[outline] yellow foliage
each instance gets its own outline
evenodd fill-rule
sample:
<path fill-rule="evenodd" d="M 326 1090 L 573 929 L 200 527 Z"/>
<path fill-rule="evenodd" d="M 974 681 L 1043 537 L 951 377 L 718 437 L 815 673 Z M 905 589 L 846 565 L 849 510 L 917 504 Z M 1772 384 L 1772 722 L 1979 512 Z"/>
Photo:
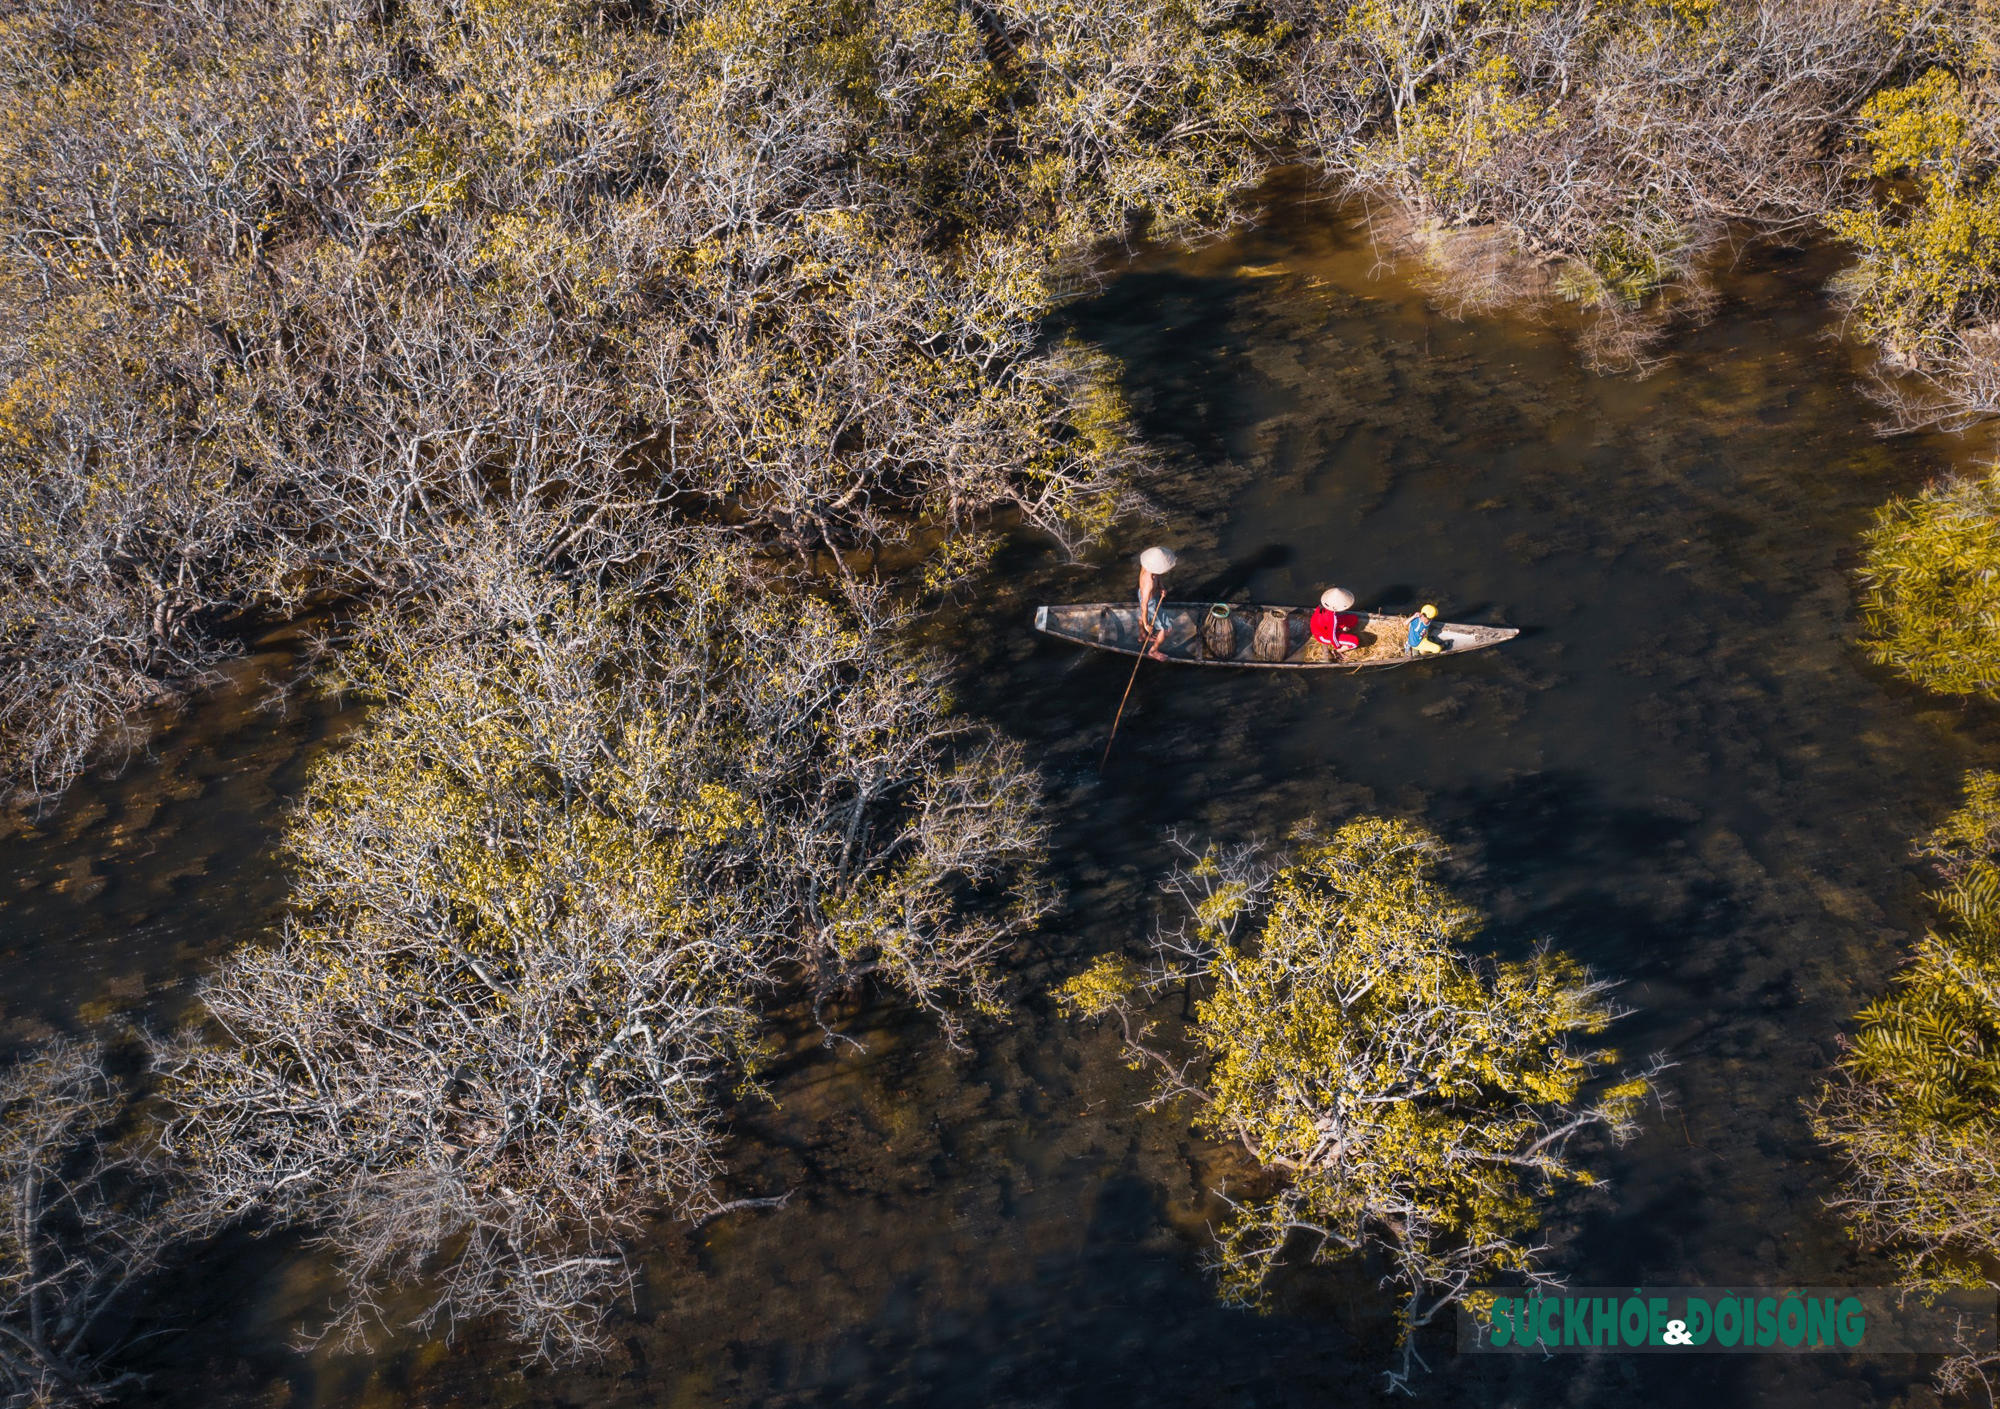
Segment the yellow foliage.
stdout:
<path fill-rule="evenodd" d="M 570 916 L 616 916 L 652 946 L 699 948 L 699 938 L 737 926 L 736 892 L 714 884 L 716 859 L 736 854 L 759 833 L 763 817 L 754 800 L 703 776 L 703 763 L 681 722 L 623 698 L 615 686 L 590 675 L 617 668 L 616 658 L 550 678 L 549 639 L 616 640 L 606 607 L 558 597 L 551 616 L 533 631 L 468 648 L 406 645 L 393 630 L 378 634 L 375 650 L 355 659 L 346 688 L 383 702 L 351 745 L 325 754 L 315 768 L 290 845 L 300 861 L 296 897 L 333 956 L 381 941 L 400 945 L 403 936 L 369 934 L 381 912 L 368 897 L 420 893 L 449 909 L 451 943 L 467 953 L 509 960 Z"/>
<path fill-rule="evenodd" d="M 1521 961 L 1478 960 L 1468 950 L 1480 920 L 1436 879 L 1445 848 L 1433 834 L 1402 820 L 1363 817 L 1323 840 L 1304 838 L 1296 856 L 1273 874 L 1255 869 L 1244 854 L 1209 848 L 1170 887 L 1190 902 L 1189 924 L 1158 940 L 1169 977 L 1179 956 L 1193 956 L 1198 996 L 1187 1037 L 1204 1065 L 1197 1079 L 1185 1064 L 1149 1048 L 1138 1010 L 1163 979 L 1141 980 L 1126 960 L 1107 956 L 1059 990 L 1059 1005 L 1073 1017 L 1120 1016 L 1130 1059 L 1154 1064 L 1163 1094 L 1192 1096 L 1199 1128 L 1241 1145 L 1283 1179 L 1277 1194 L 1239 1200 L 1222 1231 L 1217 1264 L 1225 1297 L 1256 1305 L 1287 1241 L 1299 1231 L 1314 1235 L 1316 1259 L 1377 1247 L 1388 1255 L 1408 1297 L 1406 1326 L 1425 1314 L 1425 1297 L 1451 1296 L 1471 1278 L 1531 1270 L 1541 1198 L 1552 1185 L 1593 1182 L 1566 1154 L 1574 1133 L 1593 1126 L 1626 1137 L 1651 1078 L 1630 1077 L 1588 1096 L 1585 1091 L 1617 1053 L 1577 1039 L 1600 1034 L 1614 1017 L 1602 985 L 1567 957 L 1545 950 Z"/>
<path fill-rule="evenodd" d="M 1984 82 L 1975 91 L 1947 69 L 1931 69 L 1913 84 L 1877 93 L 1861 111 L 1862 130 L 1876 178 L 1907 177 L 1915 183 L 1909 195 L 1893 187 L 1829 218 L 1830 229 L 1856 249 L 1858 262 L 1836 282 L 1862 335 L 1883 346 L 1894 369 L 1917 373 L 1942 385 L 1941 409 L 1963 397 L 1952 385 L 1979 379 L 1977 368 L 1990 358 L 1995 304 L 2000 298 L 2000 181 L 1990 141 L 1978 134 L 1991 125 L 1993 110 Z"/>
<path fill-rule="evenodd" d="M 1410 163 L 1426 196 L 1441 209 L 1455 212 L 1477 203 L 1477 172 L 1510 142 L 1561 122 L 1560 113 L 1539 95 L 1524 91 L 1515 62 L 1505 55 L 1493 53 L 1464 76 L 1428 89 L 1413 115 L 1394 138 L 1400 160 Z"/>
<path fill-rule="evenodd" d="M 2000 849 L 2000 774 L 1968 774 L 1966 802 L 1922 845 L 1921 852 L 1938 860 L 1948 884 L 1937 898 L 1951 924 L 1927 933 L 1889 993 L 1857 1015 L 1859 1027 L 1815 1111 L 1815 1128 L 1850 1164 L 1841 1202 L 1857 1238 L 1895 1253 L 1909 1281 L 1933 1287 L 1985 1287 L 2000 1237 L 2000 1118 Z"/>
<path fill-rule="evenodd" d="M 1931 486 L 1914 498 L 1896 500 L 1883 507 L 1865 539 L 1866 555 L 1860 574 L 1865 647 L 1876 662 L 1893 666 L 1921 686 L 1947 695 L 1991 696 L 2000 689 L 2000 470 L 1981 477 L 1947 479 Z"/>
<path fill-rule="evenodd" d="M 1138 974 L 1132 963 L 1121 956 L 1104 955 L 1097 958 L 1088 969 L 1068 980 L 1057 989 L 1058 1009 L 1066 1016 L 1085 1019 L 1101 1018 L 1129 999 L 1138 983 Z"/>

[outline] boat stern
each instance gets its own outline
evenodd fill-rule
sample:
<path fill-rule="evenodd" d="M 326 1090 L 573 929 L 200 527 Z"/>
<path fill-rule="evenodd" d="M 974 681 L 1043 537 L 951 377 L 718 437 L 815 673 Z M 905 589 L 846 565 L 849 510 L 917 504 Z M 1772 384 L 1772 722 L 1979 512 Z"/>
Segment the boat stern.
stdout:
<path fill-rule="evenodd" d="M 1045 632 L 1047 629 L 1048 605 L 1041 605 L 1036 608 L 1034 623 L 1036 629 Z"/>

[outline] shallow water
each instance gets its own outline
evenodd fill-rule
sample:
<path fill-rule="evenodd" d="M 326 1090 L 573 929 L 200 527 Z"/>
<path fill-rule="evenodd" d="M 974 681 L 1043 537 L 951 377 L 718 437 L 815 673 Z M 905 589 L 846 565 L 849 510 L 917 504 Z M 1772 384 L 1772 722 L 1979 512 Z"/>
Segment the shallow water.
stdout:
<path fill-rule="evenodd" d="M 1953 806 L 1964 769 L 2000 762 L 1994 713 L 1937 703 L 1866 667 L 1851 644 L 1854 542 L 1874 505 L 1965 458 L 1961 441 L 1874 437 L 1852 349 L 1829 336 L 1825 256 L 1765 253 L 1731 274 L 1714 319 L 1671 340 L 1648 379 L 1592 374 L 1561 329 L 1510 318 L 1447 318 L 1329 206 L 1292 203 L 1252 234 L 1196 254 L 1146 256 L 1072 320 L 1123 361 L 1144 429 L 1170 462 L 1150 488 L 1160 520 L 1079 564 L 1023 537 L 978 593 L 930 628 L 964 665 L 964 701 L 1028 743 L 1047 769 L 1069 911 L 1017 950 L 1020 1016 L 959 1058 L 891 1009 L 863 1017 L 865 1054 L 800 1042 L 777 1081 L 780 1106 L 740 1114 L 743 1193 L 795 1190 L 789 1206 L 657 1239 L 648 1290 L 612 1363 L 584 1372 L 522 1376 L 493 1342 L 300 1356 L 285 1341 L 324 1289 L 309 1264 L 275 1243 L 228 1249 L 207 1272 L 195 1331 L 160 1352 L 153 1392 L 171 1403 L 1316 1405 L 1368 1399 L 1387 1355 L 1385 1303 L 1362 1273 L 1295 1275 L 1269 1317 L 1218 1308 L 1199 1268 L 1210 1185 L 1236 1169 L 1169 1115 L 1145 1115 L 1107 1037 L 1053 1017 L 1044 990 L 1096 953 L 1143 936 L 1172 828 L 1235 840 L 1372 809 L 1421 817 L 1454 841 L 1461 887 L 1492 914 L 1491 945 L 1515 953 L 1545 935 L 1623 984 L 1625 1051 L 1668 1053 L 1673 1104 L 1628 1148 L 1597 1156 L 1611 1188 L 1556 1209 L 1549 1262 L 1581 1284 L 1880 1283 L 1887 1267 L 1854 1253 L 1822 1206 L 1832 1173 L 1802 1114 L 1845 1019 L 1877 990 L 1926 918 L 1908 841 Z M 268 924 L 282 890 L 267 844 L 306 754 L 332 725 L 324 710 L 277 720 L 218 703 L 118 781 L 93 781 L 36 831 L 0 840 L 0 991 L 14 1038 L 128 1009 L 165 1014 L 204 959 Z M 1181 548 L 1175 595 L 1307 603 L 1334 581 L 1381 609 L 1436 600 L 1448 618 L 1522 626 L 1510 646 L 1367 676 L 1142 668 L 1107 772 L 1095 768 L 1130 662 L 1047 642 L 1025 629 L 1034 603 L 1127 595 L 1132 552 L 1153 539 Z M 1446 1351 L 1420 1391 L 1455 1404 L 1892 1404 L 1926 1368 L 1908 1360 L 1453 1360 Z"/>
<path fill-rule="evenodd" d="M 284 879 L 273 848 L 285 800 L 301 786 L 309 754 L 341 728 L 340 711 L 324 698 L 282 697 L 272 687 L 296 678 L 293 658 L 285 647 L 267 642 L 268 648 L 230 664 L 221 689 L 194 709 L 145 721 L 146 743 L 129 757 L 83 780 L 49 813 L 0 813 L 0 1043 L 9 1047 L 64 1031 L 112 1031 L 133 1021 L 157 1027 L 174 1024 L 203 965 L 275 923 L 285 898 Z"/>

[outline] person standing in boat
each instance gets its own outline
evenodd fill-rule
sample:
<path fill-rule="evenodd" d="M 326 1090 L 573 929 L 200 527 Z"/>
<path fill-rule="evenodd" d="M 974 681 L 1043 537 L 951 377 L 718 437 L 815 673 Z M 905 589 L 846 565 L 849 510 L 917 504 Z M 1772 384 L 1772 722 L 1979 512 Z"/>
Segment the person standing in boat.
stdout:
<path fill-rule="evenodd" d="M 1444 648 L 1442 644 L 1430 638 L 1429 632 L 1438 614 L 1437 608 L 1430 604 L 1426 604 L 1406 621 L 1407 634 L 1404 652 L 1406 656 L 1440 653 Z"/>
<path fill-rule="evenodd" d="M 1329 651 L 1335 653 L 1356 649 L 1361 645 L 1358 616 L 1350 613 L 1356 599 L 1351 592 L 1336 587 L 1327 589 L 1322 595 L 1319 608 L 1312 613 L 1308 624 L 1311 638 Z"/>
<path fill-rule="evenodd" d="M 1172 550 L 1161 546 L 1151 546 L 1141 553 L 1138 591 L 1139 609 L 1139 629 L 1146 653 L 1157 659 L 1163 658 L 1159 647 L 1166 633 L 1166 627 L 1162 614 L 1165 598 L 1165 588 L 1161 579 L 1176 566 L 1177 559 Z"/>

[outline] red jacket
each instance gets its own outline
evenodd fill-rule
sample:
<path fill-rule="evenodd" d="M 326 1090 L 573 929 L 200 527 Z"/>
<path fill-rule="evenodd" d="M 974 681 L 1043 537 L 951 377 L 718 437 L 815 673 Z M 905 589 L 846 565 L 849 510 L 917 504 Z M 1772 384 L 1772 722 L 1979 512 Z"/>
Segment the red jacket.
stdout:
<path fill-rule="evenodd" d="M 1340 649 L 1351 649 L 1360 646 L 1358 632 L 1358 616 L 1351 613 L 1337 613 L 1322 607 L 1315 610 L 1309 621 L 1309 630 L 1313 639 Z"/>

